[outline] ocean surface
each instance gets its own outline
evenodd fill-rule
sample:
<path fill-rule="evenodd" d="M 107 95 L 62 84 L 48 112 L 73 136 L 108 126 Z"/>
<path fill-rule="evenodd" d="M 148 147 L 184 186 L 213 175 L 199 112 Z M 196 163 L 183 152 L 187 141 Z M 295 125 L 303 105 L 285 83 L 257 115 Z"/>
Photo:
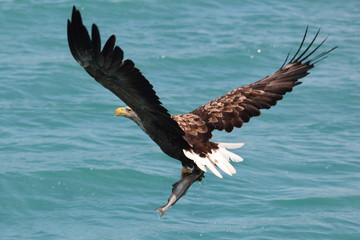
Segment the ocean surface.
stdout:
<path fill-rule="evenodd" d="M 34 1 L 2 0 L 0 7 L 0 239 L 337 239 L 360 239 L 360 1 L 311 1 L 230 1 L 125 1 L 118 0 L 104 1 Z M 152 84 L 164 105 L 173 114 L 185 113 L 237 87 L 251 83 L 275 72 L 282 64 L 289 50 L 294 53 L 301 42 L 305 29 L 309 25 L 308 44 L 321 26 L 318 42 L 330 36 L 319 52 L 340 46 L 325 59 L 317 65 L 298 87 L 274 107 L 231 133 L 215 132 L 213 140 L 223 142 L 245 142 L 245 147 L 233 151 L 244 158 L 243 162 L 233 164 L 238 174 L 220 179 L 210 173 L 199 183 L 195 183 L 184 197 L 161 218 L 155 208 L 165 204 L 171 192 L 171 185 L 180 179 L 181 163 L 167 156 L 130 120 L 112 115 L 115 109 L 125 104 L 91 78 L 72 57 L 67 44 L 66 23 L 74 4 L 80 9 L 85 25 L 90 29 L 92 22 L 98 25 L 103 43 L 112 34 L 116 35 L 118 44 Z"/>

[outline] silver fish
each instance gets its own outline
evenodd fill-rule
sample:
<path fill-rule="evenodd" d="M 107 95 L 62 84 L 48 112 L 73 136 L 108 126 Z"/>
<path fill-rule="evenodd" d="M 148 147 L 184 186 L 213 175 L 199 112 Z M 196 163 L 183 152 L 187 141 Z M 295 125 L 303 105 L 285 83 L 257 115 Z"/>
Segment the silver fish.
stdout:
<path fill-rule="evenodd" d="M 167 204 L 161 207 L 155 209 L 155 210 L 160 212 L 160 217 L 161 217 L 166 213 L 168 209 L 176 203 L 181 197 L 185 195 L 187 191 L 193 183 L 199 180 L 203 177 L 204 172 L 200 170 L 184 176 L 183 179 L 173 184 L 172 194 L 170 196 Z"/>

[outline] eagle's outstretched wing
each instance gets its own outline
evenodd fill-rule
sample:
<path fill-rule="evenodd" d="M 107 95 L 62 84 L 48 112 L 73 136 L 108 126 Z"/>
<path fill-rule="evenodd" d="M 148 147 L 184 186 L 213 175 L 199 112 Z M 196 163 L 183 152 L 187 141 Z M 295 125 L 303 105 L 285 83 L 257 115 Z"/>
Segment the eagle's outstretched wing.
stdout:
<path fill-rule="evenodd" d="M 231 132 L 234 127 L 240 128 L 244 122 L 248 122 L 252 116 L 260 116 L 260 109 L 268 109 L 282 99 L 284 94 L 291 91 L 297 85 L 302 84 L 298 80 L 308 75 L 308 71 L 313 68 L 315 64 L 325 58 L 327 54 L 336 48 L 335 47 L 308 60 L 319 47 L 324 43 L 326 39 L 321 42 L 318 46 L 308 53 L 318 35 L 320 30 L 316 34 L 314 38 L 305 50 L 301 54 L 300 52 L 306 38 L 308 28 L 306 28 L 305 34 L 299 48 L 293 58 L 287 63 L 288 56 L 281 68 L 273 74 L 251 84 L 237 88 L 220 97 L 213 100 L 199 107 L 190 113 L 182 115 L 178 115 L 177 119 L 183 119 L 187 124 L 187 131 L 188 139 L 192 136 L 197 136 L 192 138 L 195 141 L 205 142 L 212 137 L 211 132 L 215 129 Z M 197 126 L 191 127 L 192 118 L 202 120 L 202 126 L 197 120 Z M 177 120 L 181 126 L 181 121 Z"/>
<path fill-rule="evenodd" d="M 215 167 L 217 166 L 230 175 L 236 173 L 236 170 L 229 164 L 229 160 L 238 161 L 242 161 L 242 158 L 233 153 L 229 152 L 228 149 L 241 147 L 244 144 L 227 144 L 221 143 L 219 144 L 208 141 L 212 136 L 212 131 L 215 129 L 230 132 L 236 127 L 240 128 L 244 122 L 248 122 L 252 116 L 260 116 L 260 109 L 268 109 L 282 99 L 284 94 L 291 91 L 297 85 L 302 84 L 298 80 L 309 74 L 309 70 L 313 68 L 315 64 L 325 58 L 327 54 L 336 48 L 335 47 L 308 60 L 325 41 L 324 40 L 315 48 L 309 53 L 308 52 L 319 34 L 319 30 L 307 48 L 301 54 L 300 52 L 306 38 L 308 27 L 301 44 L 294 56 L 289 62 L 287 57 L 280 69 L 273 74 L 251 84 L 237 88 L 222 96 L 209 102 L 186 114 L 172 116 L 178 123 L 185 133 L 184 137 L 189 143 L 192 149 L 184 150 L 184 154 L 195 162 L 200 169 L 206 171 L 205 166 L 209 168 L 217 177 L 222 177 Z"/>
<path fill-rule="evenodd" d="M 73 6 L 71 21 L 69 19 L 67 29 L 69 47 L 73 56 L 80 65 L 98 82 L 108 89 L 134 110 L 140 119 L 146 131 L 156 143 L 169 141 L 174 144 L 177 144 L 184 148 L 188 148 L 188 144 L 183 138 L 184 133 L 175 121 L 170 116 L 168 112 L 162 105 L 152 86 L 149 82 L 135 66 L 131 60 L 127 60 L 123 61 L 123 51 L 117 46 L 115 46 L 115 36 L 113 35 L 109 38 L 101 51 L 101 43 L 99 31 L 95 24 L 92 25 L 91 39 L 88 32 L 83 24 L 80 12 Z"/>

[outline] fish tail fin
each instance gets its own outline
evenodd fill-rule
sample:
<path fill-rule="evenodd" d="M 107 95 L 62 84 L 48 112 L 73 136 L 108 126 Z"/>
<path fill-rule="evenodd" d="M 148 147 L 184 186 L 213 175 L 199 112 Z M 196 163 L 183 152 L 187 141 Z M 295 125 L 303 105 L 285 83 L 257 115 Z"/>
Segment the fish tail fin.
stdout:
<path fill-rule="evenodd" d="M 164 206 L 157 208 L 154 210 L 160 212 L 160 217 L 161 217 L 166 213 L 169 208 L 169 206 L 165 205 Z"/>

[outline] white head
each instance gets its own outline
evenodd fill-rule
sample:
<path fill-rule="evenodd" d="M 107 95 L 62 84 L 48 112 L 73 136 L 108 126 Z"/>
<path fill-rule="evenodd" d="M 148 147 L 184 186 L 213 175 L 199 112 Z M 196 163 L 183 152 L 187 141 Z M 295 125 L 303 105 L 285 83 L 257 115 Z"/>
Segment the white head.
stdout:
<path fill-rule="evenodd" d="M 115 116 L 123 116 L 130 119 L 136 123 L 142 130 L 146 132 L 144 127 L 142 123 L 140 118 L 138 116 L 131 108 L 127 106 L 128 107 L 117 108 L 114 113 Z"/>
<path fill-rule="evenodd" d="M 138 118 L 136 113 L 129 107 L 127 106 L 128 107 L 117 108 L 114 113 L 115 116 L 123 116 L 129 118 L 133 120 L 133 118 Z"/>

